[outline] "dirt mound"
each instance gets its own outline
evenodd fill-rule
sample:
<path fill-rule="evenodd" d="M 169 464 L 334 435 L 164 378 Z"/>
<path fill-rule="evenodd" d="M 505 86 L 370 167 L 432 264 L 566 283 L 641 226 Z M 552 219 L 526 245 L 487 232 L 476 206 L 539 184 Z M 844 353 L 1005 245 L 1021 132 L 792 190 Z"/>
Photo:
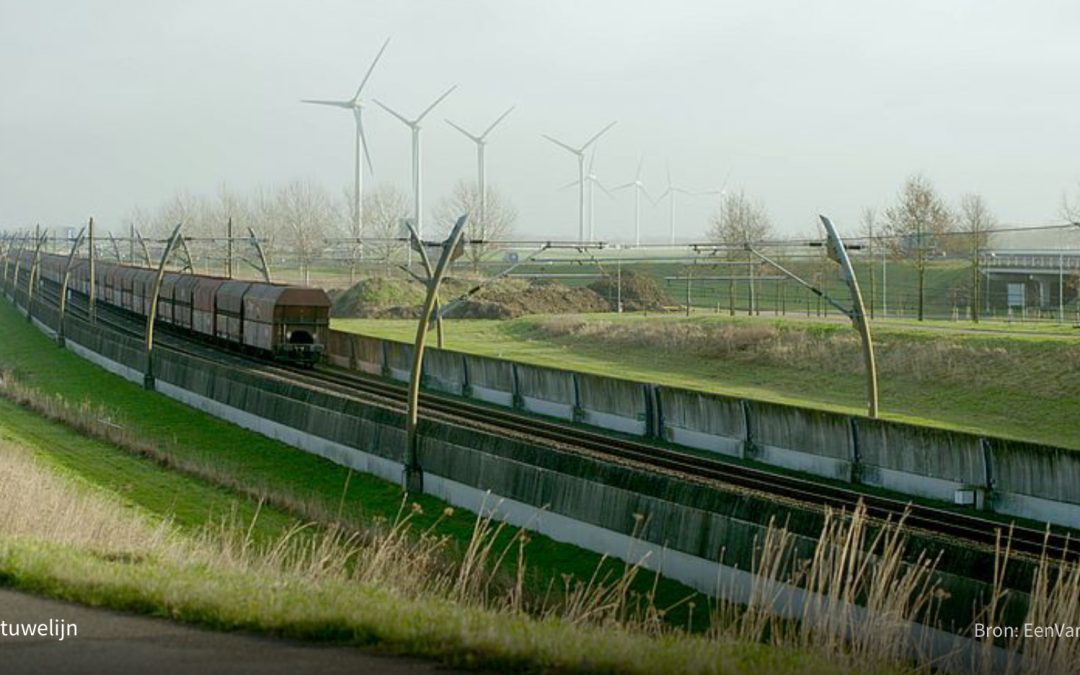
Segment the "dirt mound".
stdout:
<path fill-rule="evenodd" d="M 532 314 L 557 314 L 603 312 L 611 311 L 611 304 L 593 289 L 582 287 L 570 287 L 560 283 L 539 280 L 530 282 L 522 279 L 502 279 L 491 283 L 455 307 L 449 316 L 453 318 L 506 319 Z M 341 291 L 330 291 L 333 316 L 367 318 L 417 318 L 424 298 L 424 288 L 418 283 L 405 279 L 370 278 L 361 280 L 351 288 Z M 448 302 L 464 294 L 478 282 L 474 279 L 453 279 L 446 282 L 441 293 L 444 302 Z"/>
<path fill-rule="evenodd" d="M 416 282 L 399 278 L 374 277 L 362 279 L 348 289 L 330 292 L 333 317 L 373 317 L 378 313 L 392 307 L 406 307 L 414 305 L 419 306 L 424 300 L 424 289 Z"/>
<path fill-rule="evenodd" d="M 532 314 L 557 314 L 603 312 L 611 310 L 609 304 L 598 294 L 589 288 L 568 286 L 560 283 L 541 281 L 528 282 L 520 279 L 509 279 L 496 282 L 486 287 L 454 311 L 451 315 L 466 318 L 511 318 Z"/>
<path fill-rule="evenodd" d="M 627 270 L 621 273 L 621 281 L 617 275 L 612 275 L 599 279 L 588 287 L 607 301 L 611 310 L 617 310 L 618 298 L 621 296 L 624 311 L 632 312 L 641 311 L 661 311 L 664 307 L 667 297 L 657 281 L 653 276 Z"/>

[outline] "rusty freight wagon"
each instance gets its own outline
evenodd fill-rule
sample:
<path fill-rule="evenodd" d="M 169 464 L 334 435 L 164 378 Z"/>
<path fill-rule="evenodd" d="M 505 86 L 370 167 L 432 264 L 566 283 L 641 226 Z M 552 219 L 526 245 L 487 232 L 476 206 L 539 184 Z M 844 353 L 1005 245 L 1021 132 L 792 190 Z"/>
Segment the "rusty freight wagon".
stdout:
<path fill-rule="evenodd" d="M 321 358 L 328 335 L 330 303 L 322 289 L 264 284 L 252 284 L 243 297 L 242 343 L 245 347 L 262 352 L 277 358 L 313 365 Z"/>
<path fill-rule="evenodd" d="M 312 366 L 321 359 L 329 333 L 330 302 L 324 291 L 314 288 L 233 280 L 217 277 L 167 272 L 163 275 L 158 299 L 157 320 L 183 333 L 266 357 Z M 143 317 L 148 315 L 157 274 L 155 270 L 97 261 L 94 280 L 97 303 Z M 67 257 L 42 253 L 40 282 L 58 293 L 67 264 Z M 90 291 L 89 265 L 86 259 L 73 259 L 70 266 L 69 296 L 82 296 L 84 303 Z M 33 253 L 25 251 L 21 257 L 20 284 L 27 284 Z M 4 258 L 9 266 L 15 263 L 16 255 L 10 253 Z"/>

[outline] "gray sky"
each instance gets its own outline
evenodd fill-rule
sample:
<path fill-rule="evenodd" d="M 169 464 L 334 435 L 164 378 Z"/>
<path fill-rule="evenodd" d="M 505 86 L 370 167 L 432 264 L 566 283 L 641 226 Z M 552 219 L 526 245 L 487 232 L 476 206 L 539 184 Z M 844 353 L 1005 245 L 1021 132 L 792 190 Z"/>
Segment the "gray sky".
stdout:
<path fill-rule="evenodd" d="M 222 182 L 239 189 L 309 177 L 338 192 L 351 183 L 353 123 L 347 111 L 300 105 L 299 98 L 349 98 L 383 39 L 393 39 L 366 92 L 412 116 L 451 83 L 461 85 L 425 125 L 425 206 L 429 209 L 459 179 L 475 176 L 474 146 L 442 122 L 444 117 L 480 130 L 510 104 L 518 108 L 491 139 L 488 154 L 489 181 L 505 190 L 520 210 L 519 233 L 569 238 L 577 233 L 576 191 L 555 188 L 577 177 L 573 157 L 539 137 L 544 132 L 578 144 L 612 119 L 619 122 L 600 142 L 595 170 L 608 185 L 631 181 L 641 153 L 646 157 L 645 181 L 655 196 L 664 189 L 667 162 L 677 183 L 698 190 L 726 185 L 762 199 L 781 232 L 806 232 L 818 212 L 830 213 L 842 229 L 854 229 L 861 208 L 888 205 L 905 177 L 921 170 L 953 201 L 969 190 L 983 193 L 1003 221 L 1030 224 L 1057 220 L 1062 194 L 1080 181 L 1080 38 L 1080 4 L 1073 2 L 888 2 L 544 1 L 146 2 L 0 2 L 0 227 L 76 224 L 91 215 L 112 227 L 132 205 L 154 206 L 178 189 L 212 194 Z M 390 182 L 409 190 L 409 136 L 405 127 L 372 104 L 365 117 L 376 174 L 367 183 Z M 627 238 L 632 230 L 632 196 L 597 197 L 598 239 Z M 682 238 L 701 238 L 713 204 L 700 198 L 680 204 L 677 218 Z M 654 239 L 667 234 L 667 208 L 645 208 L 643 229 Z"/>

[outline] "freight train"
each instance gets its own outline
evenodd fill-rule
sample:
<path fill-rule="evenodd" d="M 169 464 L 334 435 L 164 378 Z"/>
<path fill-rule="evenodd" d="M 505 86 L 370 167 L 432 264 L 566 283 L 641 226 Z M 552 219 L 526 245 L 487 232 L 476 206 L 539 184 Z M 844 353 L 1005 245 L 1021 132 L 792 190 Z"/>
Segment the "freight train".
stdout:
<path fill-rule="evenodd" d="M 211 276 L 165 272 L 160 290 L 156 317 L 158 322 L 195 337 L 268 358 L 312 366 L 322 358 L 329 333 L 330 300 L 322 289 L 301 286 L 243 281 Z M 157 271 L 152 269 L 95 261 L 96 301 L 144 318 L 148 315 Z M 65 256 L 41 254 L 39 284 L 59 293 L 67 260 Z M 69 296 L 88 297 L 90 287 L 89 260 L 76 258 L 72 263 L 68 287 Z M 33 255 L 25 252 L 20 267 L 20 285 L 27 282 Z"/>

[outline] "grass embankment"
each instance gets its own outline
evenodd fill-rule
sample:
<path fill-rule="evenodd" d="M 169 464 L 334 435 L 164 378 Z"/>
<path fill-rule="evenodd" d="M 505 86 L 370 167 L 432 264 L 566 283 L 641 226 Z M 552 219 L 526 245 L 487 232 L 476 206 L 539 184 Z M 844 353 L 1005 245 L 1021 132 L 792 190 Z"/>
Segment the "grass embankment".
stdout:
<path fill-rule="evenodd" d="M 322 522 L 339 522 L 359 530 L 377 522 L 393 522 L 401 507 L 403 492 L 399 485 L 350 470 L 193 409 L 113 375 L 58 347 L 28 323 L 5 301 L 0 303 L 0 332 L 6 341 L 0 356 L 0 373 L 8 369 L 21 385 L 45 396 L 71 402 L 93 401 L 93 407 L 77 411 L 81 426 L 103 417 L 109 423 L 95 427 L 114 443 L 126 444 L 151 461 L 128 464 L 115 449 L 107 458 L 76 450 L 63 451 L 64 444 L 40 443 L 41 447 L 87 480 L 120 486 L 129 499 L 145 497 L 139 504 L 156 512 L 210 513 L 198 494 L 177 485 L 172 496 L 146 483 L 139 468 L 157 462 L 249 498 L 253 504 L 259 499 L 297 517 Z M 535 535 L 529 545 L 529 566 L 523 586 L 532 598 L 561 594 L 564 575 L 584 584 L 599 570 L 601 575 L 620 574 L 624 566 L 577 547 Z M 464 511 L 451 518 L 440 518 L 448 504 L 422 494 L 413 498 L 421 510 L 414 517 L 414 526 L 421 530 L 435 526 L 434 534 L 451 538 L 448 555 L 461 556 L 473 534 L 474 519 Z M 684 625 L 688 617 L 687 600 L 696 594 L 683 584 L 661 579 L 656 586 L 642 575 L 630 589 L 641 596 L 651 594 L 658 607 L 669 608 L 670 621 Z M 499 535 L 499 544 L 505 546 L 513 535 L 507 531 Z"/>
<path fill-rule="evenodd" d="M 245 502 L 155 465 L 141 467 L 138 473 L 166 492 L 206 498 L 215 506 L 254 517 L 249 525 L 237 520 L 196 528 L 132 503 L 129 496 L 88 484 L 65 467 L 58 472 L 50 449 L 55 442 L 100 457 L 113 450 L 6 403 L 0 405 L 0 565 L 0 582 L 51 596 L 94 605 L 153 614 L 224 630 L 248 630 L 301 639 L 374 646 L 389 651 L 434 657 L 455 664 L 496 669 L 607 672 L 831 672 L 824 658 L 805 650 L 769 647 L 750 641 L 691 635 L 656 623 L 651 630 L 618 617 L 620 585 L 611 584 L 595 600 L 584 596 L 578 610 L 535 618 L 522 611 L 520 587 L 499 608 L 483 601 L 492 579 L 483 572 L 495 531 L 481 520 L 467 564 L 448 567 L 441 563 L 441 548 L 447 540 L 426 533 L 417 538 L 406 537 L 413 513 L 364 541 L 333 528 L 314 532 L 293 524 L 261 544 L 252 529 L 288 518 L 263 509 L 256 520 Z M 13 429 L 27 429 L 48 447 L 27 445 Z M 139 463 L 135 458 L 122 458 L 118 464 Z"/>
<path fill-rule="evenodd" d="M 739 396 L 852 413 L 865 412 L 865 380 L 859 340 L 848 324 L 831 322 L 787 322 L 766 318 L 703 316 L 689 318 L 606 314 L 553 317 L 525 317 L 509 321 L 447 321 L 447 348 L 530 363 Z M 1034 332 L 1029 336 L 933 331 L 884 323 L 875 327 L 882 418 L 892 419 L 1080 449 L 1080 430 L 1074 413 L 1080 406 L 1080 340 Z M 413 338 L 414 321 L 334 320 L 334 328 L 406 341 Z"/>

